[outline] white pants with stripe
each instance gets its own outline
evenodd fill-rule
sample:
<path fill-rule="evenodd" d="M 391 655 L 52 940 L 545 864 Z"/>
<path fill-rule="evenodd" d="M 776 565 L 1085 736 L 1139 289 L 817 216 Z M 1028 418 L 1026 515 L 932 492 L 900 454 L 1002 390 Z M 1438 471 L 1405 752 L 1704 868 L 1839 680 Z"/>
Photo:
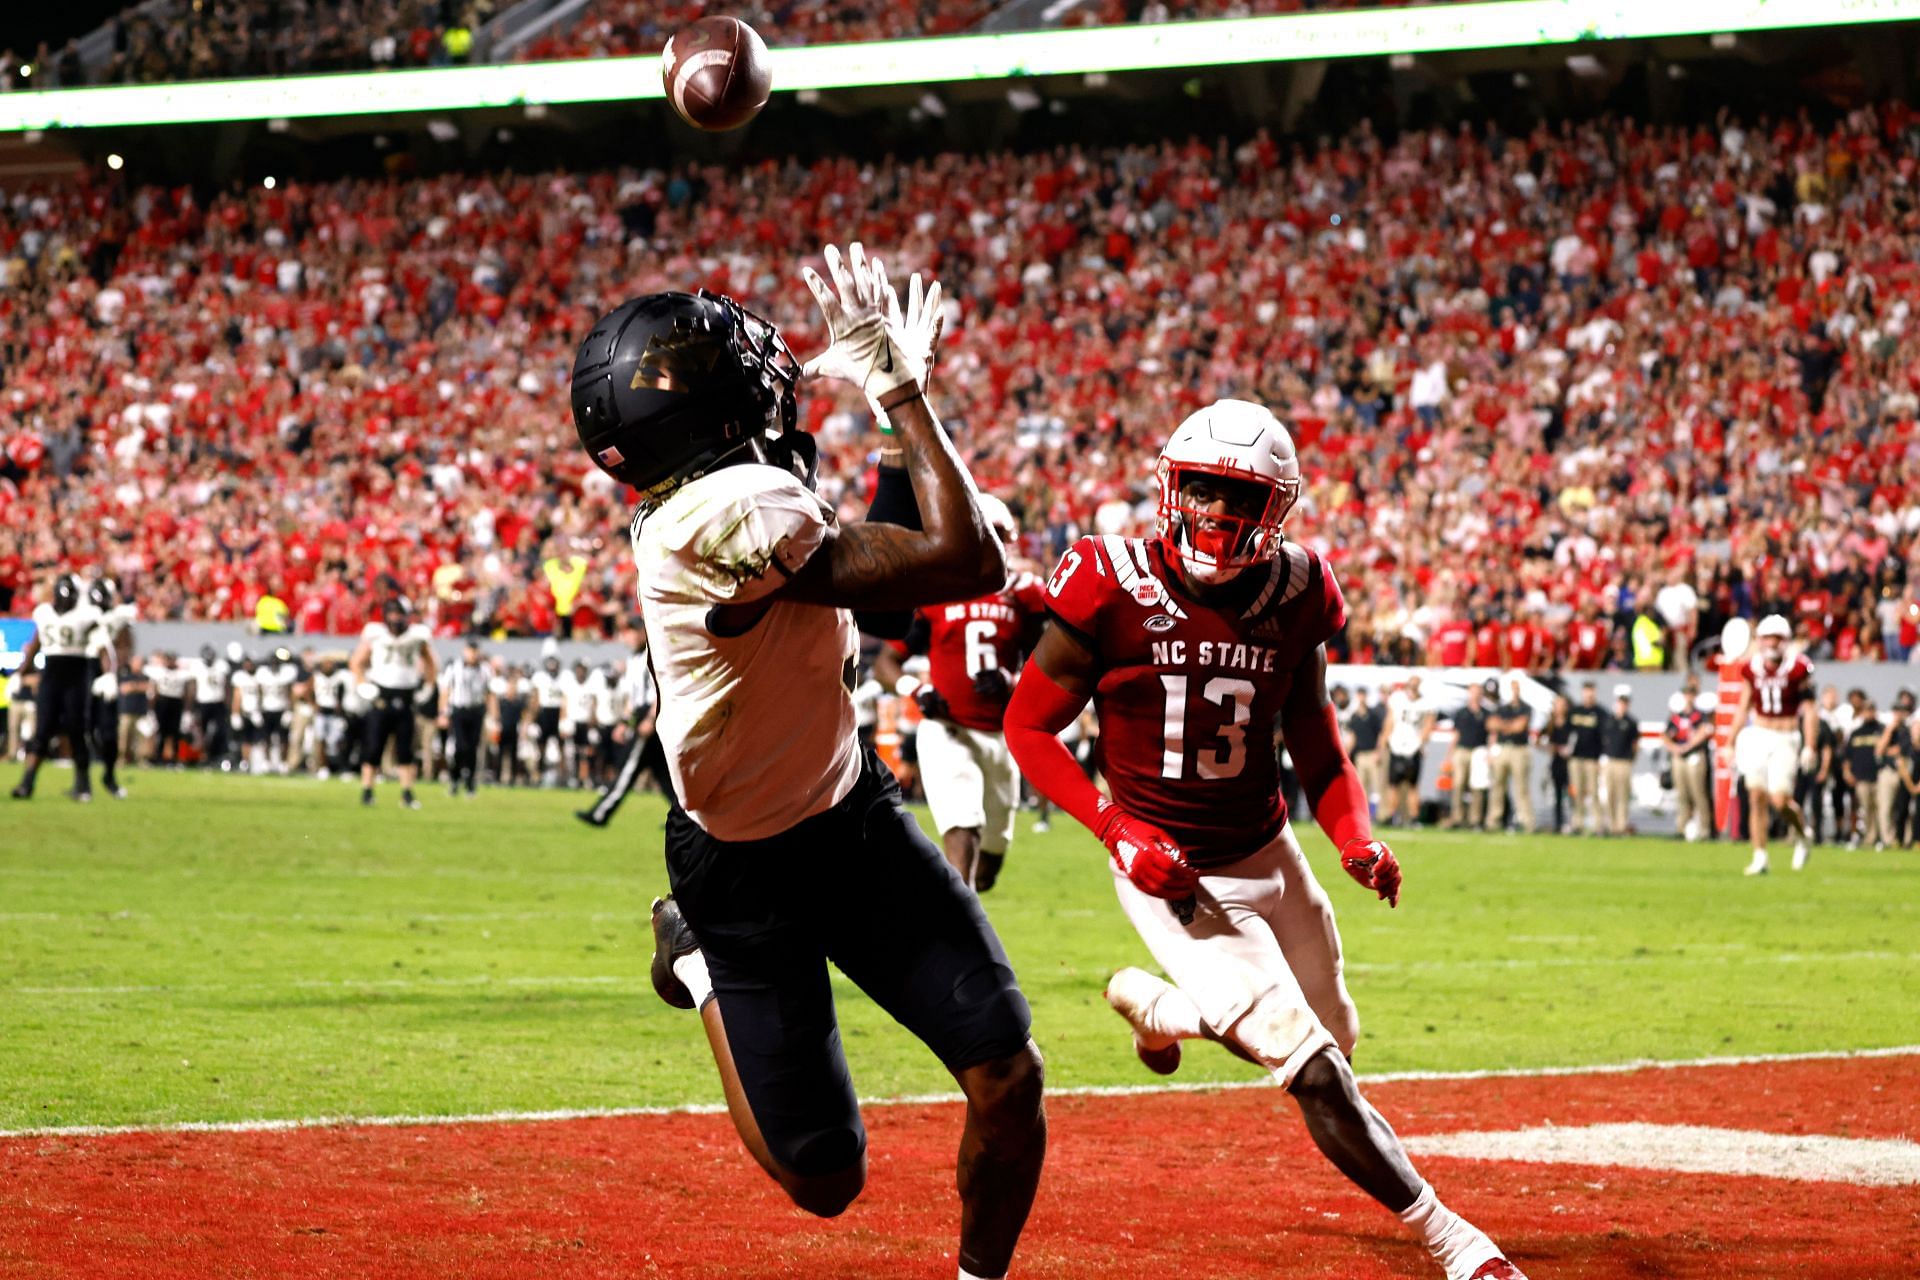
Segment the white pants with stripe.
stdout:
<path fill-rule="evenodd" d="M 918 767 L 935 829 L 941 834 L 958 829 L 978 829 L 981 833 L 980 846 L 986 853 L 1006 853 L 1012 838 L 1020 788 L 1020 776 L 1002 734 L 968 728 L 928 718 L 920 723 L 917 733 Z"/>
<path fill-rule="evenodd" d="M 1182 926 L 1169 903 L 1141 892 L 1114 866 L 1115 887 L 1124 911 L 1171 982 L 1196 1004 L 1209 1031 L 1224 1037 L 1258 1002 L 1264 1010 L 1263 1026 L 1284 1028 L 1280 1041 L 1263 1043 L 1257 1051 L 1284 1085 L 1311 1056 L 1330 1045 L 1350 1054 L 1358 1033 L 1358 1015 L 1344 982 L 1341 942 L 1327 895 L 1314 876 L 1289 824 L 1270 845 L 1241 861 L 1201 873 L 1193 923 Z"/>

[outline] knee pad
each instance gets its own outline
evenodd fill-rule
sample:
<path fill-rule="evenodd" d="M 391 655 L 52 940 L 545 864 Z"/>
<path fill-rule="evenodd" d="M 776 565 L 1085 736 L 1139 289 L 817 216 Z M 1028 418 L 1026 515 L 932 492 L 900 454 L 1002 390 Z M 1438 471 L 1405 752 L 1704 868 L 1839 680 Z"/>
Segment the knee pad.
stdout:
<path fill-rule="evenodd" d="M 1301 999 L 1275 988 L 1263 994 L 1231 1028 L 1234 1040 L 1278 1079 L 1283 1087 L 1291 1084 L 1293 1076 L 1307 1059 L 1324 1048 L 1339 1048 L 1334 1038 Z"/>

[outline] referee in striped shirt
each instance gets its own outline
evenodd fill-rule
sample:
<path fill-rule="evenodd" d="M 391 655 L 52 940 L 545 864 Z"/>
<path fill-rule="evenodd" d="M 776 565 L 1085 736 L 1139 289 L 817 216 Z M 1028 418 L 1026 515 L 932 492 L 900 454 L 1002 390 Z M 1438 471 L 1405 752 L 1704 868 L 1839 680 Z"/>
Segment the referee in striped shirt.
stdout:
<path fill-rule="evenodd" d="M 489 707 L 491 672 L 482 661 L 478 645 L 469 642 L 463 649 L 459 660 L 446 668 L 440 681 L 444 699 L 440 728 L 450 734 L 452 742 L 452 768 L 449 778 L 449 794 L 457 796 L 463 786 L 469 797 L 475 793 L 480 744 Z"/>

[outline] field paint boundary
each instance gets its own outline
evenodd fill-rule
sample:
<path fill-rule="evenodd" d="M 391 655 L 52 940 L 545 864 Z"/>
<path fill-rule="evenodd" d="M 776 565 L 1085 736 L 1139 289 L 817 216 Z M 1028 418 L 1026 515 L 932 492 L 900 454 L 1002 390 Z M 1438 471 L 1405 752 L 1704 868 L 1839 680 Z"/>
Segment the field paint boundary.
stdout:
<path fill-rule="evenodd" d="M 237 1121 L 191 1121 L 162 1124 L 44 1126 L 0 1131 L 0 1141 L 37 1138 L 77 1138 L 147 1134 L 268 1133 L 327 1128 L 452 1126 L 474 1124 L 528 1123 L 617 1118 L 723 1114 L 724 1103 L 692 1103 L 666 1106 L 550 1109 L 449 1115 L 329 1116 Z M 1446 1071 L 1419 1070 L 1357 1074 L 1358 1081 L 1368 1085 L 1419 1082 L 1466 1082 L 1486 1080 L 1625 1074 L 1646 1070 L 1667 1070 L 1920 1056 L 1920 1043 L 1879 1048 L 1710 1057 L 1676 1060 L 1636 1059 L 1618 1063 L 1555 1067 Z M 1059 1098 L 1104 1098 L 1246 1090 L 1274 1087 L 1270 1078 L 1252 1080 L 1173 1082 L 1133 1085 L 1103 1085 L 1048 1088 L 1048 1096 Z M 944 1092 L 859 1099 L 862 1108 L 960 1103 L 966 1099 L 960 1092 Z"/>

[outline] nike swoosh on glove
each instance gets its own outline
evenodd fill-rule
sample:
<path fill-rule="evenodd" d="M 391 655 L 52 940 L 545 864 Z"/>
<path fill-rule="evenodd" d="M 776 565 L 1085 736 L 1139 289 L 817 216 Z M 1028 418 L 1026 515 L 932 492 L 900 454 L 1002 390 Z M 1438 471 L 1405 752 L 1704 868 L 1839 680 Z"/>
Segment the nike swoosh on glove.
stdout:
<path fill-rule="evenodd" d="M 874 403 L 905 386 L 923 384 L 925 364 L 903 349 L 901 336 L 888 325 L 884 308 L 888 286 L 882 264 L 867 258 L 860 242 L 853 242 L 844 260 L 836 246 L 826 246 L 823 256 L 833 283 L 831 288 L 809 265 L 801 271 L 819 306 L 829 334 L 829 347 L 802 366 L 807 378 L 831 378 L 857 385 Z"/>

